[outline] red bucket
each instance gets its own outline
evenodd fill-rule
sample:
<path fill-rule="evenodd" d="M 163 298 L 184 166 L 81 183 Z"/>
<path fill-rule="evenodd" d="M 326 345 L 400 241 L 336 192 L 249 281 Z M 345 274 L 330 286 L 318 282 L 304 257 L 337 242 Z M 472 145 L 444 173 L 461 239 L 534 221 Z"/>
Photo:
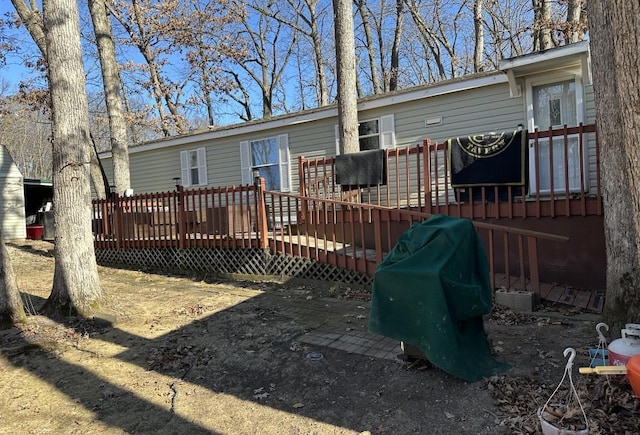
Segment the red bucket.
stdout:
<path fill-rule="evenodd" d="M 39 240 L 43 238 L 44 229 L 43 225 L 31 224 L 33 225 L 29 225 L 26 227 L 27 237 L 28 239 Z"/>

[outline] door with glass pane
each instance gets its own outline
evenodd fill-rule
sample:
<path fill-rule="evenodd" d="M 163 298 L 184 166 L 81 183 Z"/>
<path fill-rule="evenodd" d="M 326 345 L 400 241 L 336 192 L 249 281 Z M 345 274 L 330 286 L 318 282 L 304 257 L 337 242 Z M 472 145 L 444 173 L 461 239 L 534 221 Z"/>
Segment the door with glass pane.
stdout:
<path fill-rule="evenodd" d="M 529 144 L 530 177 L 530 193 L 549 193 L 553 190 L 555 194 L 569 191 L 581 191 L 581 182 L 587 178 L 581 175 L 586 168 L 583 157 L 584 153 L 580 149 L 580 141 L 578 135 L 569 135 L 566 140 L 560 136 L 555 136 L 551 142 L 548 138 L 538 140 L 536 157 L 536 147 L 532 140 Z M 565 126 L 572 127 L 577 126 L 578 122 L 576 98 L 576 83 L 574 80 L 532 86 L 531 91 L 533 110 L 533 128 L 542 131 L 550 129 L 559 129 Z"/>

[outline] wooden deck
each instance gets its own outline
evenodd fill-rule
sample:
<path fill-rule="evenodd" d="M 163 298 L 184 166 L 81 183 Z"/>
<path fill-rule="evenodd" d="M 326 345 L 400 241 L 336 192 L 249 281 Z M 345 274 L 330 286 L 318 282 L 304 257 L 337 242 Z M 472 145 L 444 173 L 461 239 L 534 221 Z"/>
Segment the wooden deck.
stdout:
<path fill-rule="evenodd" d="M 271 247 L 279 247 L 281 252 L 286 252 L 296 255 L 304 255 L 306 250 L 307 256 L 319 258 L 318 252 L 324 251 L 329 256 L 334 253 L 337 258 L 345 256 L 356 261 L 365 260 L 373 270 L 377 265 L 375 250 L 355 247 L 349 244 L 327 240 L 306 235 L 284 235 L 271 232 L 269 236 Z M 542 301 L 549 303 L 554 303 L 578 309 L 601 314 L 604 304 L 604 296 L 597 291 L 592 291 L 554 284 L 539 283 L 540 289 L 539 296 Z M 507 276 L 503 274 L 496 274 L 493 278 L 494 282 L 493 286 L 494 290 L 504 287 L 513 290 L 531 291 L 528 278 L 524 283 L 520 277 L 511 276 L 507 282 Z M 311 254 L 315 251 L 316 255 Z"/>
<path fill-rule="evenodd" d="M 597 313 L 601 313 L 604 305 L 604 295 L 597 291 L 592 291 L 563 286 L 555 284 L 541 284 L 541 295 L 542 300 L 563 305 L 567 305 Z"/>

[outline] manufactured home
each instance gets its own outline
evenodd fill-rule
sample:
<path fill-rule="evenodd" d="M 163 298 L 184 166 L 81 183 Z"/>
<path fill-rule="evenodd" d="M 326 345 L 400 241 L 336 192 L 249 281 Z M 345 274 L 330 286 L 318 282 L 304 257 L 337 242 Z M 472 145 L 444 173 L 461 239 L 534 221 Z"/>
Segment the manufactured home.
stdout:
<path fill-rule="evenodd" d="M 529 130 L 594 123 L 595 114 L 589 68 L 589 43 L 585 41 L 504 61 L 499 71 L 483 73 L 361 99 L 358 105 L 362 149 L 392 149 L 414 145 L 427 138 L 436 142 L 456 137 L 503 131 L 512 131 L 520 126 Z M 183 187 L 238 185 L 252 182 L 252 168 L 258 167 L 263 175 L 268 175 L 268 188 L 288 192 L 297 192 L 298 156 L 308 159 L 335 155 L 339 146 L 336 131 L 338 121 L 336 106 L 330 106 L 229 126 L 211 128 L 207 131 L 163 139 L 130 147 L 131 182 L 134 192 L 152 192 L 174 188 L 173 177 L 181 177 Z M 549 189 L 548 171 L 539 174 L 541 190 Z M 591 165 L 594 157 L 590 147 L 583 163 Z M 595 184 L 595 173 L 589 171 L 589 188 Z M 102 156 L 106 163 L 111 157 L 106 153 Z M 537 172 L 532 168 L 529 173 L 532 178 Z"/>
<path fill-rule="evenodd" d="M 5 146 L 0 146 L 0 229 L 2 236 L 5 240 L 18 239 L 26 239 L 25 209 L 24 204 L 23 176 Z"/>
<path fill-rule="evenodd" d="M 357 218 L 372 223 L 389 209 L 404 210 L 404 219 L 413 220 L 409 213 L 444 214 L 470 218 L 491 232 L 490 225 L 502 225 L 520 230 L 519 237 L 545 239 L 532 249 L 545 265 L 541 271 L 545 282 L 562 282 L 576 287 L 604 288 L 604 238 L 597 139 L 588 40 L 503 61 L 498 71 L 487 72 L 360 99 L 358 104 L 361 153 L 347 157 L 354 159 L 346 168 L 358 168 L 360 158 L 382 159 L 384 177 L 364 186 L 339 186 L 340 173 L 347 156 L 339 157 L 338 116 L 335 105 L 224 127 L 213 127 L 205 131 L 145 143 L 129 148 L 132 187 L 136 194 L 173 191 L 193 193 L 215 186 L 250 186 L 261 176 L 266 192 L 280 196 L 265 208 L 271 230 L 294 226 L 296 235 L 309 230 L 314 236 L 361 243 L 363 252 L 375 245 L 387 252 L 397 236 L 389 222 L 387 235 L 378 240 L 379 224 L 364 228 L 359 232 L 339 228 L 337 210 L 352 210 L 342 201 L 355 201 L 367 209 L 368 218 Z M 461 183 L 452 178 L 455 157 L 451 152 L 454 143 L 473 143 L 490 138 L 518 137 L 518 150 L 502 156 Z M 189 225 L 210 229 L 197 234 L 199 240 L 213 233 L 209 224 L 219 207 L 213 205 Z M 246 216 L 259 215 L 255 205 L 246 206 L 239 219 L 241 225 Z M 198 214 L 204 196 L 191 204 L 190 214 Z M 507 173 L 515 173 L 517 180 L 498 182 Z M 309 198 L 326 203 L 308 206 Z M 151 208 L 158 209 L 159 199 L 153 198 Z M 487 250 L 493 257 L 493 242 L 488 242 Z M 106 163 L 111 159 L 108 153 L 101 156 Z M 509 276 L 508 260 L 502 269 Z M 137 217 L 148 223 L 150 217 Z M 233 219 L 224 211 L 226 221 Z"/>

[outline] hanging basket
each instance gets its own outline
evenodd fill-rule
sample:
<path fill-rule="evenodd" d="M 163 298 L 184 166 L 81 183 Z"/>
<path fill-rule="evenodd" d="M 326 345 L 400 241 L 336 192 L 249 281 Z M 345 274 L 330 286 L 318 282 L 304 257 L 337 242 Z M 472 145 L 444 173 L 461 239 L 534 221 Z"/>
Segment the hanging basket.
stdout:
<path fill-rule="evenodd" d="M 582 418 L 579 424 L 573 424 L 568 421 L 563 420 L 563 416 L 567 415 L 567 409 L 566 405 L 558 404 L 550 404 L 545 407 L 538 408 L 537 412 L 537 416 L 540 422 L 543 435 L 588 435 L 588 428 Z M 580 429 L 576 427 L 584 427 Z"/>
<path fill-rule="evenodd" d="M 537 410 L 537 416 L 540 422 L 541 428 L 544 435 L 587 435 L 589 431 L 588 422 L 587 418 L 572 379 L 572 367 L 576 352 L 573 348 L 568 348 L 564 350 L 564 356 L 569 358 L 565 368 L 564 374 L 560 382 L 545 404 Z M 564 400 L 560 400 L 556 396 L 556 400 L 552 400 L 562 385 L 566 378 L 569 384 L 568 396 Z"/>

